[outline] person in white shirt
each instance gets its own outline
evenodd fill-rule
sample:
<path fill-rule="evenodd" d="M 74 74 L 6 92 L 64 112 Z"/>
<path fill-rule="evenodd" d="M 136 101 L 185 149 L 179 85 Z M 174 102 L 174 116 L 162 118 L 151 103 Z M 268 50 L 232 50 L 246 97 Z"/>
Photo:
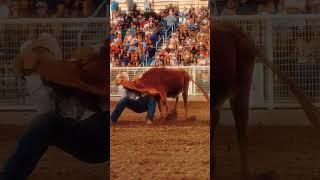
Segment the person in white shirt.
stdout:
<path fill-rule="evenodd" d="M 149 12 L 147 13 L 151 12 L 151 5 L 149 1 L 150 0 L 144 0 L 144 6 L 145 12 Z"/>
<path fill-rule="evenodd" d="M 48 81 L 44 81 L 38 73 L 39 71 L 26 65 L 25 62 L 35 59 L 39 52 L 44 57 L 59 59 L 61 50 L 53 48 L 58 45 L 56 40 L 46 34 L 34 41 L 30 41 L 21 48 L 22 53 L 27 52 L 17 58 L 24 65 L 22 75 L 26 81 L 28 90 L 33 104 L 38 112 L 25 132 L 20 139 L 15 150 L 10 156 L 0 171 L 0 180 L 23 180 L 27 179 L 49 147 L 54 146 L 84 162 L 91 163 L 101 163 L 109 161 L 109 143 L 107 136 L 109 130 L 107 122 L 108 111 L 107 102 L 99 104 L 87 100 L 97 97 L 93 94 L 83 92 L 76 88 L 72 88 L 56 84 Z M 83 99 L 73 96 L 78 92 L 83 93 Z M 96 108 L 89 108 L 89 105 L 96 106 Z M 56 75 L 60 73 L 58 68 Z M 32 51 L 25 50 L 31 48 Z M 42 54 L 44 50 L 46 54 Z M 16 69 L 20 69 L 19 65 Z"/>
<path fill-rule="evenodd" d="M 110 117 L 111 119 L 112 124 L 116 124 L 118 120 L 125 108 L 127 108 L 137 113 L 140 113 L 147 112 L 146 120 L 147 124 L 152 124 L 155 112 L 156 106 L 156 98 L 152 96 L 132 90 L 121 87 L 121 82 L 116 85 L 120 86 L 121 91 L 120 89 L 120 91 L 122 95 L 121 98 L 117 104 Z M 122 78 L 125 80 L 129 80 L 129 75 L 125 72 L 118 74 L 116 78 L 116 83 L 118 79 Z"/>

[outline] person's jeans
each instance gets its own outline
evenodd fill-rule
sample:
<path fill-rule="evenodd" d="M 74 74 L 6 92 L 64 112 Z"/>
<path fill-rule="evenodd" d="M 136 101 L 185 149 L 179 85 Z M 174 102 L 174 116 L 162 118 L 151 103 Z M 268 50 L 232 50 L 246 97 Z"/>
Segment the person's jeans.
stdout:
<path fill-rule="evenodd" d="M 137 113 L 142 113 L 147 111 L 147 118 L 153 119 L 156 107 L 156 101 L 155 97 L 151 96 L 145 96 L 136 100 L 130 99 L 127 97 L 120 99 L 111 115 L 111 121 L 114 123 L 116 123 L 118 119 L 126 107 L 133 111 Z"/>
<path fill-rule="evenodd" d="M 147 66 L 150 66 L 153 60 L 153 58 L 148 57 L 147 62 Z"/>
<path fill-rule="evenodd" d="M 0 174 L 0 178 L 4 178 L 6 180 L 25 180 L 32 172 L 41 158 L 47 150 L 49 145 L 55 146 L 67 153 L 82 161 L 90 163 L 101 163 L 109 160 L 109 127 L 107 119 L 109 114 L 108 112 L 99 112 L 84 120 L 79 121 L 69 118 L 62 118 L 53 113 L 47 113 L 36 117 L 32 122 L 30 126 L 19 141 L 15 151 L 6 162 Z"/>

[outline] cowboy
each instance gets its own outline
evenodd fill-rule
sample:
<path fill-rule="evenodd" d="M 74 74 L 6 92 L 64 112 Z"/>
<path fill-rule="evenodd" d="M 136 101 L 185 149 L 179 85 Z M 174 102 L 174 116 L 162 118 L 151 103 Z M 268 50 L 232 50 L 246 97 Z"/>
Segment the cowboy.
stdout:
<path fill-rule="evenodd" d="M 157 102 L 155 97 L 146 93 L 141 92 L 133 90 L 128 87 L 123 86 L 124 81 L 129 81 L 129 75 L 125 72 L 123 72 L 117 75 L 115 80 L 116 84 L 122 88 L 122 97 L 117 104 L 114 110 L 111 114 L 111 120 L 112 124 L 116 124 L 118 119 L 124 110 L 125 108 L 129 108 L 131 110 L 137 113 L 140 113 L 147 112 L 146 121 L 147 124 L 152 124 L 155 112 L 156 106 L 156 102 Z"/>
<path fill-rule="evenodd" d="M 0 170 L 0 180 L 23 180 L 27 179 L 49 147 L 54 146 L 84 162 L 91 163 L 103 163 L 109 160 L 109 147 L 107 117 L 109 115 L 107 102 L 105 98 L 108 93 L 106 72 L 107 68 L 105 60 L 107 52 L 105 48 L 101 47 L 100 51 L 95 55 L 96 58 L 80 62 L 76 61 L 58 61 L 61 52 L 54 48 L 58 46 L 56 39 L 48 34 L 30 42 L 21 48 L 21 51 L 17 58 L 17 70 L 21 76 L 25 79 L 32 101 L 39 111 L 19 141 L 15 150 L 6 161 L 2 170 Z"/>

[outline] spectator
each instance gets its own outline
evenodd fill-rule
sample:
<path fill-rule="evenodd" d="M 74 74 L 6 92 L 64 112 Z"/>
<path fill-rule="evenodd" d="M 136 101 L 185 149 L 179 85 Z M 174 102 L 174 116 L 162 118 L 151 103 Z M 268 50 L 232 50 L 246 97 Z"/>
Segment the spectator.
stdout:
<path fill-rule="evenodd" d="M 237 14 L 242 15 L 252 15 L 257 14 L 257 8 L 256 1 L 254 0 L 239 0 L 239 2 L 237 10 Z"/>
<path fill-rule="evenodd" d="M 0 18 L 3 19 L 4 17 L 6 20 L 9 16 L 9 10 L 6 0 L 0 0 Z"/>
<path fill-rule="evenodd" d="M 7 5 L 7 2 L 4 0 L 0 0 L 0 20 L 3 19 L 7 19 L 9 15 L 9 9 Z M 5 31 L 5 27 L 1 24 L 0 25 L 0 56 L 4 54 L 5 50 L 4 48 L 5 46 L 5 39 L 4 41 L 6 34 L 4 31 Z"/>
<path fill-rule="evenodd" d="M 31 0 L 17 0 L 17 1 L 19 5 L 19 13 L 21 17 L 32 17 L 32 13 L 34 12 L 30 11 L 33 9 L 32 2 Z"/>
<path fill-rule="evenodd" d="M 318 0 L 309 0 L 308 3 L 308 9 L 310 13 L 315 14 L 320 14 L 320 1 Z"/>
<path fill-rule="evenodd" d="M 237 2 L 236 4 L 235 0 L 228 0 L 223 9 L 222 10 L 221 15 L 236 15 L 237 13 Z"/>
<path fill-rule="evenodd" d="M 116 0 L 112 0 L 111 3 L 111 10 L 112 12 L 120 10 L 119 9 L 119 5 L 117 1 Z"/>
<path fill-rule="evenodd" d="M 129 11 L 133 11 L 134 9 L 134 1 L 132 0 L 126 0 L 127 6 Z"/>
<path fill-rule="evenodd" d="M 172 11 L 171 13 L 170 11 L 169 16 L 167 16 L 165 20 L 166 20 L 167 28 L 175 25 L 175 24 L 177 20 L 175 16 L 174 16 Z"/>
<path fill-rule="evenodd" d="M 144 8 L 145 12 L 150 13 L 151 11 L 151 5 L 149 1 L 150 0 L 144 0 Z"/>
<path fill-rule="evenodd" d="M 10 4 L 9 9 L 10 7 L 10 18 L 16 18 L 23 17 L 21 11 L 20 12 L 20 8 L 21 10 L 20 5 L 18 1 L 12 1 Z"/>
<path fill-rule="evenodd" d="M 278 13 L 278 9 L 276 4 L 275 4 L 274 0 L 267 0 L 263 2 L 260 2 L 258 5 L 258 14 L 263 15 L 274 15 Z"/>
<path fill-rule="evenodd" d="M 307 12 L 306 7 L 307 7 L 306 0 L 280 0 L 280 5 L 282 6 L 283 12 L 281 13 L 286 14 L 302 14 Z"/>
<path fill-rule="evenodd" d="M 47 2 L 43 1 L 38 1 L 36 5 L 36 17 L 41 18 L 47 18 L 49 17 L 48 6 Z"/>
<path fill-rule="evenodd" d="M 33 7 L 33 9 L 36 9 L 36 5 L 39 1 L 43 1 L 47 3 L 49 15 L 51 17 L 56 15 L 54 14 L 56 14 L 58 10 L 57 11 L 57 6 L 61 3 L 63 3 L 63 0 L 31 0 L 31 4 Z M 24 0 L 27 1 L 29 0 Z M 32 17 L 32 14 L 31 15 Z"/>

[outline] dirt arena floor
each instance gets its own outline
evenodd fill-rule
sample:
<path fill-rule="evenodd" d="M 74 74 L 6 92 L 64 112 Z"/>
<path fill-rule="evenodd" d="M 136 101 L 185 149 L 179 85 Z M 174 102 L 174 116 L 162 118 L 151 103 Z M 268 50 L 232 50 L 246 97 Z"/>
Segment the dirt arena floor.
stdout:
<path fill-rule="evenodd" d="M 104 164 L 91 165 L 82 162 L 63 152 L 58 149 L 50 147 L 48 151 L 45 155 L 40 161 L 32 175 L 31 174 L 30 180 L 71 180 L 75 179 L 80 180 L 105 180 L 107 177 L 106 172 L 107 166 Z M 8 125 L 0 124 L 0 166 L 2 167 L 3 163 L 7 158 L 9 153 L 13 151 L 16 145 L 18 139 L 24 131 L 25 126 L 19 125 Z"/>
<path fill-rule="evenodd" d="M 50 147 L 48 151 L 45 155 L 40 161 L 32 175 L 31 174 L 30 180 L 93 180 L 107 180 L 107 172 L 106 174 L 107 164 L 90 165 L 82 162 L 63 152 L 58 149 Z M 24 125 L 8 125 L 0 124 L 0 166 L 2 167 L 3 163 L 7 158 L 9 154 L 13 151 L 17 143 L 17 139 L 21 136 L 25 129 Z"/>
<path fill-rule="evenodd" d="M 252 179 L 263 180 L 320 180 L 320 131 L 312 128 L 313 127 L 293 126 L 292 127 L 286 126 L 254 126 L 249 128 L 249 160 Z M 217 180 L 237 180 L 240 176 L 240 168 L 239 155 L 236 142 L 235 128 L 232 126 L 220 126 L 217 131 L 215 138 L 216 145 L 215 149 L 217 169 Z"/>
<path fill-rule="evenodd" d="M 184 121 L 183 105 L 179 102 L 178 109 L 178 117 L 176 121 L 171 120 L 165 123 L 157 123 L 150 125 L 145 125 L 145 113 L 141 114 L 136 114 L 129 110 L 125 110 L 123 114 L 119 120 L 117 125 L 111 127 L 110 135 L 111 141 L 111 152 L 110 175 L 111 179 L 162 179 L 197 179 L 201 180 L 210 179 L 210 137 L 209 114 L 209 104 L 206 102 L 189 102 L 189 116 L 196 116 L 196 119 Z M 115 103 L 113 101 L 111 108 L 114 108 Z M 172 101 L 170 106 L 173 107 Z"/>

